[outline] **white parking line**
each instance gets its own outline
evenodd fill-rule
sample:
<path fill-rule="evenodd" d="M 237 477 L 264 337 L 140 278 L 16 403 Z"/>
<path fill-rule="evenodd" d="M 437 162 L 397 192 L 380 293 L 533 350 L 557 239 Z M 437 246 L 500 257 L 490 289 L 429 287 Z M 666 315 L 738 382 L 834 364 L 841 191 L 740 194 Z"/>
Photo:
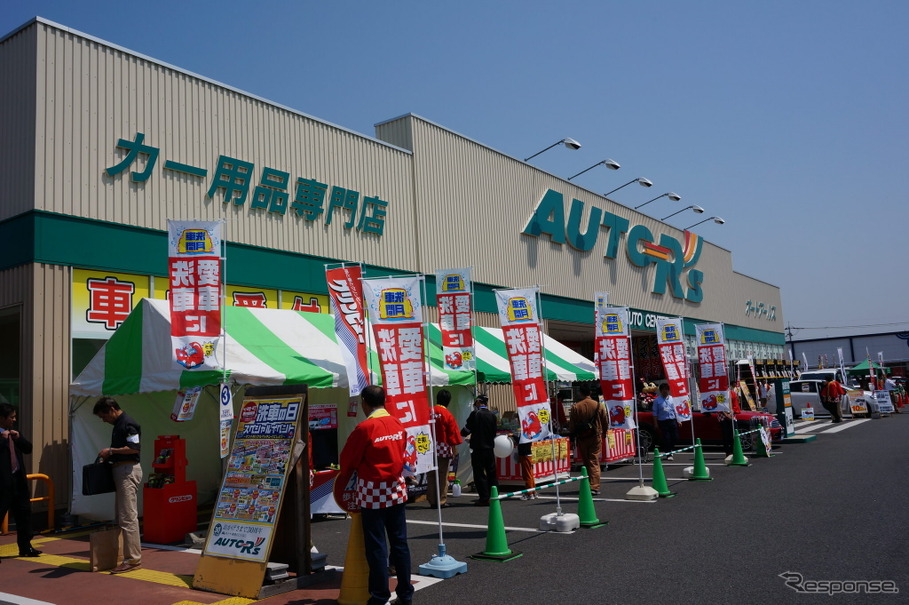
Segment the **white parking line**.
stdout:
<path fill-rule="evenodd" d="M 796 421 L 794 425 L 796 429 L 803 428 L 824 422 L 829 422 L 829 419 L 817 419 L 809 421 Z"/>
<path fill-rule="evenodd" d="M 53 605 L 53 604 L 45 601 L 41 601 L 6 593 L 0 593 L 0 605 Z"/>
<path fill-rule="evenodd" d="M 838 426 L 834 426 L 823 431 L 823 433 L 834 433 L 842 431 L 856 426 L 865 422 L 869 422 L 869 419 L 859 419 L 855 420 L 845 421 Z"/>
<path fill-rule="evenodd" d="M 831 428 L 834 423 L 830 420 L 825 420 L 821 421 L 815 421 L 809 426 L 795 425 L 796 433 L 806 433 L 810 432 L 819 431 L 824 432 L 824 429 Z"/>

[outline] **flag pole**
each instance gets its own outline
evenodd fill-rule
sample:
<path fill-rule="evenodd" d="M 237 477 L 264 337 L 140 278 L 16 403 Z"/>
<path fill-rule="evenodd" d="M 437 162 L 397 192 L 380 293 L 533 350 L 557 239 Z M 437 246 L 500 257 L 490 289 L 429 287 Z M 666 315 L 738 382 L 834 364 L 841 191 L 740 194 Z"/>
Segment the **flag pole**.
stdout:
<path fill-rule="evenodd" d="M 638 460 L 639 480 L 639 487 L 644 489 L 643 463 L 641 451 L 640 430 L 640 423 L 638 417 L 637 395 L 634 393 L 633 402 L 633 417 L 635 421 L 635 426 L 636 452 Z M 636 371 L 633 352 L 630 356 L 630 365 L 633 389 L 636 382 Z M 630 350 L 631 348 L 631 337 L 629 331 L 628 342 Z"/>
<path fill-rule="evenodd" d="M 448 578 L 467 571 L 466 563 L 457 561 L 447 553 L 444 541 L 441 506 L 442 496 L 440 482 L 438 461 L 436 420 L 434 416 L 434 401 L 432 395 L 432 374 L 431 359 L 429 353 L 429 330 L 426 282 L 425 275 L 420 275 L 421 301 L 424 310 L 421 314 L 422 321 L 423 343 L 424 387 L 427 393 L 430 414 L 429 418 L 432 441 L 432 456 L 435 469 L 435 489 L 437 493 L 436 502 L 439 542 L 437 555 L 433 555 L 428 562 L 420 566 L 420 574 L 443 578 Z M 447 475 L 444 479 L 444 488 L 447 493 Z"/>
<path fill-rule="evenodd" d="M 226 228 L 226 220 L 222 218 L 219 222 L 225 227 L 221 230 L 221 259 L 223 266 L 223 270 L 221 276 L 221 286 L 222 290 L 221 303 L 221 340 L 223 348 L 222 365 L 222 382 L 227 384 L 227 351 L 226 332 L 227 314 L 226 310 L 227 292 L 227 282 L 226 278 L 227 266 L 227 245 L 225 236 Z"/>
<path fill-rule="evenodd" d="M 553 479 L 555 483 L 556 505 L 556 514 L 561 517 L 562 514 L 558 476 L 558 459 L 556 454 L 553 419 L 553 412 L 551 408 L 549 416 L 549 438 L 551 446 L 551 452 L 553 463 Z M 535 295 L 537 322 L 540 335 L 540 342 L 542 365 L 543 379 L 545 384 L 548 375 L 548 371 L 546 358 L 545 335 L 543 330 L 540 286 L 535 284 Z M 547 391 L 547 403 L 549 403 Z"/>
<path fill-rule="evenodd" d="M 696 443 L 694 426 L 693 394 L 693 390 L 691 387 L 691 375 L 690 366 L 688 359 L 687 344 L 684 329 L 684 318 L 679 317 L 681 328 L 681 337 L 684 344 L 684 362 L 685 380 L 688 391 L 689 401 L 688 400 L 689 419 L 691 435 L 691 440 L 693 447 Z M 700 401 L 698 407 L 700 410 Z"/>

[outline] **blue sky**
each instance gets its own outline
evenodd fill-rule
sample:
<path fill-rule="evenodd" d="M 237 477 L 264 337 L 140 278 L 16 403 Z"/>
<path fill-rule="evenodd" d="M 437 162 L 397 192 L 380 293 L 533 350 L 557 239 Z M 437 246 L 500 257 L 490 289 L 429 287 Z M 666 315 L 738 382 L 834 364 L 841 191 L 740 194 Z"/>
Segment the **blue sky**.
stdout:
<path fill-rule="evenodd" d="M 632 207 L 668 190 L 683 196 L 680 203 L 664 198 L 644 208 L 658 219 L 692 203 L 705 207 L 706 215 L 681 214 L 668 221 L 679 228 L 717 214 L 726 224 L 704 223 L 694 230 L 711 242 L 732 251 L 735 270 L 781 287 L 784 318 L 799 339 L 829 334 L 822 328 L 846 326 L 851 334 L 909 329 L 908 229 L 909 225 L 909 76 L 908 1 L 772 0 L 749 2 L 731 0 L 537 1 L 385 2 L 171 2 L 130 3 L 101 1 L 5 0 L 0 7 L 0 33 L 4 34 L 37 15 L 358 132 L 374 135 L 373 124 L 411 111 L 520 160 L 566 136 L 583 143 L 577 152 L 558 147 L 532 160 L 533 165 L 566 178 L 607 157 L 623 165 L 618 173 L 599 167 L 575 179 L 582 186 L 601 194 L 639 176 L 652 180 L 654 188 L 627 187 L 611 197 Z"/>

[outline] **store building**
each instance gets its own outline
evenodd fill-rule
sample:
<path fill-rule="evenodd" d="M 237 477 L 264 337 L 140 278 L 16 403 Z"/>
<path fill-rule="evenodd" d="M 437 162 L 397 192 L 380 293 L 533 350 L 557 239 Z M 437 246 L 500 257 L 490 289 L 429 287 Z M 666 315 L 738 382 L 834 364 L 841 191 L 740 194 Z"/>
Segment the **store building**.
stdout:
<path fill-rule="evenodd" d="M 368 276 L 427 273 L 431 301 L 436 269 L 473 266 L 478 325 L 498 326 L 493 288 L 541 285 L 546 333 L 593 357 L 593 293 L 608 291 L 610 304 L 631 306 L 637 374 L 659 377 L 654 317 L 682 316 L 690 339 L 696 322 L 724 322 L 730 357 L 782 358 L 785 344 L 779 288 L 733 271 L 731 252 L 410 113 L 378 124 L 374 136 L 359 134 L 39 18 L 0 39 L 0 319 L 0 396 L 20 406 L 20 423 L 36 444 L 31 470 L 68 478 L 68 385 L 143 296 L 166 296 L 166 219 L 225 220 L 227 304 L 327 311 L 325 262 L 362 262 Z M 67 481 L 57 480 L 58 506 L 66 505 Z"/>
<path fill-rule="evenodd" d="M 790 343 L 793 359 L 807 360 L 808 368 L 825 367 L 837 367 L 841 354 L 845 367 L 851 367 L 871 359 L 876 364 L 882 362 L 896 376 L 909 376 L 909 331 L 877 333 L 830 335 L 820 338 L 793 338 Z"/>

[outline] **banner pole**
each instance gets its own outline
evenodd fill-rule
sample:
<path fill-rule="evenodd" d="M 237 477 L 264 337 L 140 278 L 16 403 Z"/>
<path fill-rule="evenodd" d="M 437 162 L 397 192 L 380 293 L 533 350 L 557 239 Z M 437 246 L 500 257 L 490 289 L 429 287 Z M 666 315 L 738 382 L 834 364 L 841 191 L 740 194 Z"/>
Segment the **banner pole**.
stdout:
<path fill-rule="evenodd" d="M 682 338 L 685 345 L 685 352 L 684 357 L 686 381 L 689 393 L 689 407 L 690 417 L 689 421 L 690 425 L 692 446 L 696 445 L 696 440 L 694 428 L 694 410 L 693 401 L 694 389 L 691 388 L 692 386 L 691 374 L 687 347 L 686 337 L 684 329 L 684 318 L 679 317 L 682 328 Z M 699 387 L 698 389 L 698 395 L 700 395 Z M 697 347 L 695 345 L 695 351 L 697 351 Z M 700 410 L 700 400 L 698 407 Z"/>
<path fill-rule="evenodd" d="M 476 351 L 477 347 L 477 340 L 474 331 L 476 325 L 475 318 L 475 296 L 473 274 L 471 266 L 470 271 L 470 289 L 469 293 L 470 323 L 470 331 L 472 342 L 473 355 L 472 364 L 472 369 L 474 381 L 473 386 L 473 396 L 475 400 L 479 392 L 478 371 L 477 367 L 478 363 Z"/>
<path fill-rule="evenodd" d="M 643 465 L 643 461 L 641 449 L 640 430 L 640 424 L 638 416 L 638 397 L 634 393 L 633 402 L 633 417 L 635 421 L 635 428 L 636 452 L 638 461 L 639 481 L 639 487 L 644 488 Z M 630 365 L 632 381 L 632 385 L 636 385 L 636 370 L 634 362 L 633 351 L 630 355 Z M 628 343 L 630 352 L 632 338 L 629 330 Z"/>
<path fill-rule="evenodd" d="M 436 481 L 437 501 L 436 506 L 438 521 L 439 545 L 444 545 L 441 505 L 442 497 L 438 474 L 439 470 L 438 461 L 436 420 L 434 416 L 434 402 L 431 383 L 432 379 L 431 365 L 429 355 L 429 341 L 428 337 L 429 329 L 426 281 L 424 276 L 420 276 L 421 299 L 424 308 L 421 314 L 422 319 L 423 345 L 424 387 L 426 392 L 430 413 L 430 426 L 432 441 L 432 459 L 436 474 Z M 447 476 L 446 478 L 446 491 L 447 489 Z"/>
<path fill-rule="evenodd" d="M 227 292 L 227 282 L 226 278 L 227 266 L 227 245 L 225 236 L 226 228 L 226 223 L 225 219 L 221 219 L 222 228 L 221 231 L 221 251 L 223 267 L 221 278 L 222 295 L 221 298 L 221 342 L 223 347 L 222 370 L 222 383 L 227 383 L 227 353 L 226 332 L 227 314 L 226 310 Z"/>
<path fill-rule="evenodd" d="M 543 378 L 545 383 L 548 376 L 548 372 L 546 358 L 545 335 L 543 329 L 540 285 L 535 285 L 536 290 L 535 294 L 537 315 L 537 323 L 540 334 L 540 345 L 541 349 Z M 553 475 L 556 482 L 555 487 L 557 506 L 556 512 L 558 516 L 562 515 L 560 495 L 560 490 L 558 482 L 558 459 L 556 454 L 553 419 L 553 410 L 550 410 L 549 419 L 549 438 L 551 446 L 551 452 L 553 463 Z"/>

